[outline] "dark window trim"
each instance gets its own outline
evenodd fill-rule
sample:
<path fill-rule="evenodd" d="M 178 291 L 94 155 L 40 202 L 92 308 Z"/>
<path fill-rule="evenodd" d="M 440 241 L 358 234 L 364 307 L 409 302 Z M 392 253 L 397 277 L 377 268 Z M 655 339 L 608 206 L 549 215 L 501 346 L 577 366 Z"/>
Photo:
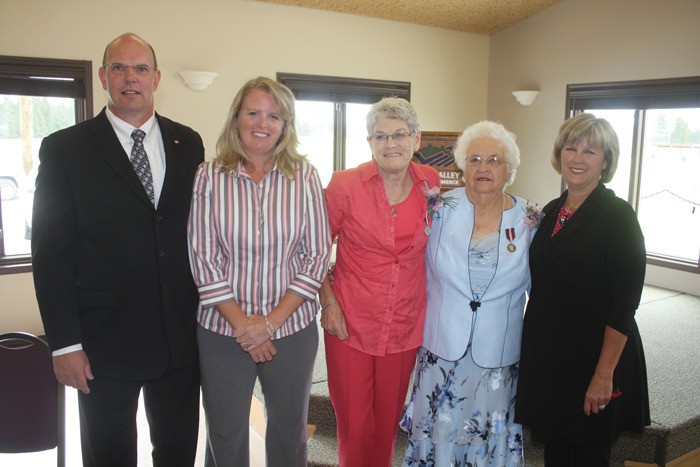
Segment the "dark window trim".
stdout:
<path fill-rule="evenodd" d="M 335 103 L 334 130 L 334 166 L 336 170 L 345 167 L 346 152 L 345 143 L 345 131 L 346 104 L 373 104 L 385 97 L 400 97 L 410 101 L 411 93 L 411 82 L 315 75 L 280 72 L 276 76 L 277 80 L 288 87 L 293 93 L 297 100 L 331 102 Z"/>
<path fill-rule="evenodd" d="M 691 262 L 679 259 L 647 253 L 647 264 L 649 264 L 692 273 L 700 274 L 700 266 L 697 266 Z M 700 257 L 698 262 L 700 263 Z"/>
<path fill-rule="evenodd" d="M 16 255 L 12 256 L 0 257 L 0 275 L 21 273 L 32 272 L 31 261 L 31 257 L 28 255 Z"/>
<path fill-rule="evenodd" d="M 19 94 L 41 96 L 67 97 L 85 100 L 85 106 L 92 114 L 92 61 L 86 61 L 22 57 L 0 56 L 0 94 Z M 72 78 L 73 81 L 67 80 L 57 80 L 54 78 Z M 45 92 L 47 88 L 51 93 Z"/>
<path fill-rule="evenodd" d="M 631 109 L 642 110 L 664 108 L 700 108 L 700 76 L 663 79 L 577 84 L 567 85 L 566 98 L 565 119 L 585 109 Z M 646 263 L 671 269 L 700 274 L 700 257 L 695 264 L 689 261 L 671 257 L 648 253 Z M 636 134 L 639 125 L 635 125 L 635 130 L 632 159 L 633 167 L 640 162 L 636 159 L 640 153 L 641 135 Z M 637 204 L 639 172 L 635 183 L 630 184 L 631 196 L 636 199 L 633 204 Z M 561 192 L 566 189 L 565 183 L 562 177 Z"/>
<path fill-rule="evenodd" d="M 585 108 L 612 109 L 623 109 L 685 108 L 700 107 L 700 77 L 676 78 L 619 82 L 576 84 L 567 85 L 567 113 L 572 110 Z"/>
<path fill-rule="evenodd" d="M 372 104 L 384 97 L 394 96 L 404 98 L 410 101 L 411 87 L 411 82 L 325 76 L 278 72 L 277 77 L 278 81 L 291 89 L 296 99 L 335 102 Z"/>
<path fill-rule="evenodd" d="M 76 111 L 76 122 L 80 122 L 93 117 L 92 61 L 70 60 L 47 58 L 0 56 L 0 94 L 9 94 L 43 96 L 69 97 L 77 100 Z M 10 256 L 0 256 L 0 275 L 9 274 L 31 272 L 31 255 L 12 255 Z M 72 78 L 72 80 L 57 80 L 51 78 Z M 0 216 L 2 215 L 0 205 Z"/>

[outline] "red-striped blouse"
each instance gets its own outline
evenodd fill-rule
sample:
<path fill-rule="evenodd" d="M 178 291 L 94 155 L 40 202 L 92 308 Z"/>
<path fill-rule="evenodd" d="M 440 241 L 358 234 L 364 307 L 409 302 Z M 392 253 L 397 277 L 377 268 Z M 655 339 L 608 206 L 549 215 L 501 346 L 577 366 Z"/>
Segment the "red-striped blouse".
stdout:
<path fill-rule="evenodd" d="M 233 328 L 213 307 L 234 299 L 247 315 L 267 315 L 286 292 L 290 291 L 303 297 L 305 301 L 276 332 L 273 339 L 290 335 L 302 329 L 312 322 L 319 308 L 316 295 L 327 270 L 331 248 L 331 238 L 322 186 L 315 168 L 306 162 L 298 164 L 293 179 L 286 178 L 275 166 L 257 185 L 240 165 L 233 173 L 219 171 L 217 161 L 202 163 L 195 177 L 188 230 L 191 269 L 200 295 L 198 321 L 205 328 L 221 334 L 233 336 Z"/>

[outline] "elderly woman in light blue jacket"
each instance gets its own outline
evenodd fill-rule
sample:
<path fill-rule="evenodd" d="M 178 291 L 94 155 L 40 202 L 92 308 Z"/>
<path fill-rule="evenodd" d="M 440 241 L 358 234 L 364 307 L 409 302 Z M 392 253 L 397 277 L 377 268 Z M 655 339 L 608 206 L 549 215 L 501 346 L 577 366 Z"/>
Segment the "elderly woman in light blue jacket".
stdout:
<path fill-rule="evenodd" d="M 528 249 L 540 216 L 537 209 L 504 190 L 514 179 L 520 160 L 514 135 L 497 122 L 482 121 L 467 128 L 458 140 L 454 153 L 457 164 L 464 173 L 465 187 L 452 190 L 432 204 L 444 206 L 436 212 L 426 255 L 427 277 L 427 309 L 423 346 L 418 353 L 411 401 L 401 426 L 410 433 L 403 466 L 495 465 L 500 466 L 521 465 L 523 461 L 522 428 L 513 422 L 523 313 L 530 284 Z"/>

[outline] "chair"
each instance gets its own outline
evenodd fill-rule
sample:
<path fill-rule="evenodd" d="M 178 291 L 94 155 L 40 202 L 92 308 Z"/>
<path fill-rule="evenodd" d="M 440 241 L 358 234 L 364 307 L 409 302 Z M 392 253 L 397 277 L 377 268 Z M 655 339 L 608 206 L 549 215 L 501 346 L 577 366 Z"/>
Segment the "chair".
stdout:
<path fill-rule="evenodd" d="M 57 381 L 54 374 L 51 354 L 47 343 L 34 335 L 18 332 L 0 334 L 0 453 L 24 453 L 42 451 L 57 448 L 57 467 L 65 467 L 65 387 Z"/>

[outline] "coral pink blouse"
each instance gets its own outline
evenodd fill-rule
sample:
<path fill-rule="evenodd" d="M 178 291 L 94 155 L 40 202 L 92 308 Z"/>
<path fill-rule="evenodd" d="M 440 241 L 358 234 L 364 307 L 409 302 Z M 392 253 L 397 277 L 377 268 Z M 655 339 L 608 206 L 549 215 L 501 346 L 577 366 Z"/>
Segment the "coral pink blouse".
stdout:
<path fill-rule="evenodd" d="M 338 238 L 333 290 L 345 316 L 349 336 L 346 343 L 355 349 L 377 356 L 418 348 L 422 344 L 426 302 L 426 278 L 424 257 L 428 236 L 425 229 L 433 224 L 428 212 L 424 189 L 441 185 L 437 171 L 431 167 L 410 163 L 409 172 L 413 180 L 413 189 L 407 200 L 396 207 L 397 215 L 393 215 L 375 162 L 371 161 L 356 168 L 335 172 L 325 192 L 332 235 Z"/>

